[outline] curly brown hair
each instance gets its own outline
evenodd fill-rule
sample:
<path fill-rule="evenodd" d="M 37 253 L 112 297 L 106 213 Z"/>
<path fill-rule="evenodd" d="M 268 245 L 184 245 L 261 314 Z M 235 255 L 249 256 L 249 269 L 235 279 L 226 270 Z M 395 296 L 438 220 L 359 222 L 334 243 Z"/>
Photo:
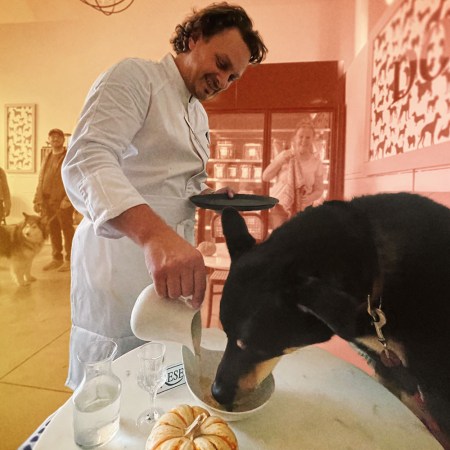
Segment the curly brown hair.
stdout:
<path fill-rule="evenodd" d="M 191 37 L 195 40 L 201 36 L 207 40 L 214 35 L 219 33 L 228 28 L 238 28 L 244 41 L 248 47 L 251 55 L 249 61 L 250 64 L 258 64 L 264 60 L 268 51 L 257 31 L 253 29 L 253 23 L 243 8 L 235 5 L 231 5 L 226 2 L 214 3 L 198 11 L 194 9 L 193 14 L 187 17 L 184 22 L 176 26 L 174 34 L 170 41 L 176 54 L 184 53 L 189 50 L 189 40 Z"/>

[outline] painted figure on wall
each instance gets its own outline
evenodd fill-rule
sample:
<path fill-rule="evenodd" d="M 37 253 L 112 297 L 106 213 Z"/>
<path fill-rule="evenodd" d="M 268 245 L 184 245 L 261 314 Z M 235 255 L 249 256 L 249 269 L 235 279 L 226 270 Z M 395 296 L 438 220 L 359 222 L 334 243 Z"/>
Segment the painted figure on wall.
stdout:
<path fill-rule="evenodd" d="M 427 1 L 405 0 L 399 7 L 391 19 L 373 41 L 371 100 L 371 126 L 369 160 L 375 160 L 449 141 L 450 137 L 450 2 L 443 0 L 431 0 Z"/>

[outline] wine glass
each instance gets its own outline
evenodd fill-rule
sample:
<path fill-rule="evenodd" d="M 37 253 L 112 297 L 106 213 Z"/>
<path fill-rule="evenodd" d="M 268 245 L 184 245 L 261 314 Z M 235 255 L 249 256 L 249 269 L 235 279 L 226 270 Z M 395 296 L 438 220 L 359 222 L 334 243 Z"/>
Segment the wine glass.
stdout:
<path fill-rule="evenodd" d="M 142 412 L 137 419 L 136 423 L 139 430 L 143 432 L 149 432 L 155 423 L 159 418 L 163 412 L 161 408 L 156 408 L 156 397 L 158 389 L 167 381 L 167 373 L 166 369 L 163 365 L 165 352 L 166 348 L 164 344 L 156 342 L 149 342 L 138 349 L 139 369 L 137 380 L 139 387 L 149 392 L 150 396 L 151 407 Z"/>

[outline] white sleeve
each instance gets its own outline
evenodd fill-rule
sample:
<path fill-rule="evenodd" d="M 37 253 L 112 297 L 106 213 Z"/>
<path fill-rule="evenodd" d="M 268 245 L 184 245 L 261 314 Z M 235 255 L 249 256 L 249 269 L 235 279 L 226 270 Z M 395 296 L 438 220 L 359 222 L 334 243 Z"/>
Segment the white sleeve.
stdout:
<path fill-rule="evenodd" d="M 89 93 L 78 123 L 71 140 L 62 169 L 62 175 L 67 194 L 76 209 L 93 222 L 95 233 L 100 236 L 116 238 L 123 235 L 106 222 L 130 208 L 146 202 L 126 177 L 121 167 L 123 158 L 136 151 L 130 143 L 145 121 L 151 97 L 150 83 L 144 69 L 134 59 L 128 59 L 119 63 L 99 78 L 94 84 Z"/>

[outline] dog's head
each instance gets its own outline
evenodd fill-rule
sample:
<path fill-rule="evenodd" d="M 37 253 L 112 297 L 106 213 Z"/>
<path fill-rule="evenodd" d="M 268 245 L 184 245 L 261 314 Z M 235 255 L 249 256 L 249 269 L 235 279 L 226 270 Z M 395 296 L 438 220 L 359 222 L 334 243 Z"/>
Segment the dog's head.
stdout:
<path fill-rule="evenodd" d="M 314 257 L 300 259 L 291 255 L 297 249 L 287 250 L 272 244 L 272 237 L 258 246 L 248 231 L 245 222 L 238 212 L 230 208 L 223 211 L 222 220 L 224 233 L 231 258 L 230 272 L 224 287 L 220 307 L 220 319 L 228 339 L 227 346 L 212 386 L 212 394 L 220 404 L 231 406 L 238 392 L 253 389 L 270 373 L 281 356 L 298 348 L 328 340 L 334 333 L 347 337 L 353 333 L 352 327 L 356 309 L 351 299 L 345 298 L 347 294 L 316 278 Z"/>
<path fill-rule="evenodd" d="M 25 240 L 26 240 L 32 244 L 42 244 L 47 237 L 47 227 L 43 221 L 42 218 L 36 215 L 30 215 L 23 212 L 24 219 L 21 225 L 21 232 Z"/>

